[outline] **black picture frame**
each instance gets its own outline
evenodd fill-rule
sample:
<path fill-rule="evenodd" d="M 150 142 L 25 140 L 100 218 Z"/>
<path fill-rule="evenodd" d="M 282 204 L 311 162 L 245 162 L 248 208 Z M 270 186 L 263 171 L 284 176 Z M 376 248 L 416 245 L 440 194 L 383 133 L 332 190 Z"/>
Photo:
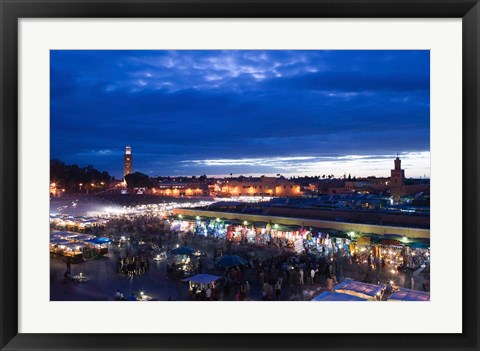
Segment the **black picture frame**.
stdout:
<path fill-rule="evenodd" d="M 480 5 L 477 0 L 280 0 L 239 1 L 201 0 L 114 0 L 110 1 L 74 0 L 1 0 L 1 53 L 0 180 L 0 265 L 0 346 L 2 350 L 157 350 L 184 350 L 188 349 L 209 350 L 272 350 L 287 349 L 412 350 L 428 349 L 479 350 L 478 296 L 479 260 L 478 182 L 479 172 L 479 120 Z M 23 18 L 61 18 L 87 18 L 192 17 L 307 18 L 317 17 L 376 18 L 418 18 L 462 18 L 463 74 L 463 111 L 462 122 L 463 203 L 451 205 L 463 207 L 462 225 L 463 333 L 455 334 L 247 334 L 119 334 L 18 334 L 18 281 L 17 276 L 18 192 L 18 19 Z"/>

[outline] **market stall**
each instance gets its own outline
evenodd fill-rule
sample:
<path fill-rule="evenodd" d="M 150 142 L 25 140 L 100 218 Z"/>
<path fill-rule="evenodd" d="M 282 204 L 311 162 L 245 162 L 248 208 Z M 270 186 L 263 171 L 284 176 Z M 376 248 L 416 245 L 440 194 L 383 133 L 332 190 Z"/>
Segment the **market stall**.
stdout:
<path fill-rule="evenodd" d="M 102 256 L 107 254 L 108 252 L 108 246 L 109 244 L 112 240 L 108 238 L 102 237 L 96 237 L 92 239 L 84 240 L 83 243 L 97 256 Z"/>
<path fill-rule="evenodd" d="M 71 242 L 62 238 L 56 237 L 54 237 L 50 239 L 50 252 L 54 254 L 58 254 L 63 255 L 63 251 L 65 250 L 65 245 L 69 244 Z"/>
<path fill-rule="evenodd" d="M 84 250 L 86 246 L 86 245 L 80 243 L 70 242 L 62 245 L 63 249 L 62 255 L 68 258 L 69 258 L 74 262 L 80 262 L 84 260 Z"/>
<path fill-rule="evenodd" d="M 175 261 L 171 265 L 167 263 L 167 274 L 172 278 L 177 279 L 182 278 L 189 277 L 195 274 L 197 270 L 196 266 L 189 256 L 180 255 L 175 257 Z"/>

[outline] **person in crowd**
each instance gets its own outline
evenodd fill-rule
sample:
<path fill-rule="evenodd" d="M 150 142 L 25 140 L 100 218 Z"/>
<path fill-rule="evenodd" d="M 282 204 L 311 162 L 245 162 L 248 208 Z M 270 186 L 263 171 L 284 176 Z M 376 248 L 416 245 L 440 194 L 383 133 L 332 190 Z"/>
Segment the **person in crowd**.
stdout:
<path fill-rule="evenodd" d="M 260 286 L 263 286 L 265 281 L 265 274 L 263 270 L 262 269 L 259 273 L 259 280 Z"/>
<path fill-rule="evenodd" d="M 246 281 L 245 286 L 245 295 L 246 299 L 249 299 L 250 295 L 250 292 L 251 288 L 249 282 L 250 281 Z"/>
<path fill-rule="evenodd" d="M 123 295 L 118 288 L 117 291 L 116 291 L 114 299 L 117 301 L 119 301 L 123 300 L 124 296 Z"/>
<path fill-rule="evenodd" d="M 328 276 L 326 280 L 326 290 L 328 291 L 332 291 L 333 289 L 334 284 L 332 276 Z"/>
<path fill-rule="evenodd" d="M 132 292 L 130 296 L 128 297 L 128 301 L 137 301 L 137 298 L 136 298 L 134 293 Z"/>
<path fill-rule="evenodd" d="M 274 299 L 274 289 L 272 285 L 268 284 L 267 285 L 267 300 L 269 301 L 273 301 Z"/>
<path fill-rule="evenodd" d="M 268 285 L 267 283 L 263 283 L 262 288 L 262 300 L 265 301 L 267 300 L 267 296 L 268 292 L 267 285 Z"/>
<path fill-rule="evenodd" d="M 278 300 L 279 300 L 281 293 L 281 285 L 280 281 L 277 281 L 275 285 L 275 299 Z"/>
<path fill-rule="evenodd" d="M 235 296 L 236 301 L 244 301 L 245 299 L 244 294 L 242 290 L 243 289 L 238 289 L 238 290 Z"/>
<path fill-rule="evenodd" d="M 207 288 L 205 293 L 206 299 L 207 301 L 211 301 L 212 297 L 212 290 L 210 284 L 209 284 Z"/>
<path fill-rule="evenodd" d="M 66 260 L 66 274 L 71 274 L 71 257 L 67 257 Z"/>

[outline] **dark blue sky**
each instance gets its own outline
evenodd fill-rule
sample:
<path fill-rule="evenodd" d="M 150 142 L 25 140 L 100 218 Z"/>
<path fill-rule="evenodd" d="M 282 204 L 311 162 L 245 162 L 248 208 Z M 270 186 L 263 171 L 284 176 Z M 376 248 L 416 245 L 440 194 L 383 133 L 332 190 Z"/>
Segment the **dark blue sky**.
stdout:
<path fill-rule="evenodd" d="M 98 170 L 106 170 L 120 179 L 123 174 L 123 153 L 126 145 L 132 146 L 134 170 L 153 175 L 171 175 L 280 174 L 289 175 L 315 174 L 388 175 L 394 155 L 400 153 L 407 176 L 430 176 L 429 153 L 430 135 L 430 51 L 56 51 L 51 51 L 51 157 L 80 165 L 93 164 Z"/>

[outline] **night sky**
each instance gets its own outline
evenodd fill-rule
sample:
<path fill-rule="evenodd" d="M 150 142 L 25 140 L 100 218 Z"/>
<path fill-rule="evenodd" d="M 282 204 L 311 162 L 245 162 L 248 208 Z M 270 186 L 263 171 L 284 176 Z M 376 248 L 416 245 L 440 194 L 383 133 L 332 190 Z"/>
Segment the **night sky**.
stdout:
<path fill-rule="evenodd" d="M 123 177 L 123 155 L 126 145 L 132 146 L 134 170 L 151 175 L 257 175 L 317 175 L 387 176 L 393 166 L 393 158 L 399 153 L 408 177 L 430 177 L 430 51 L 63 51 L 51 51 L 51 157 L 82 166 L 90 164 L 119 178 Z"/>

